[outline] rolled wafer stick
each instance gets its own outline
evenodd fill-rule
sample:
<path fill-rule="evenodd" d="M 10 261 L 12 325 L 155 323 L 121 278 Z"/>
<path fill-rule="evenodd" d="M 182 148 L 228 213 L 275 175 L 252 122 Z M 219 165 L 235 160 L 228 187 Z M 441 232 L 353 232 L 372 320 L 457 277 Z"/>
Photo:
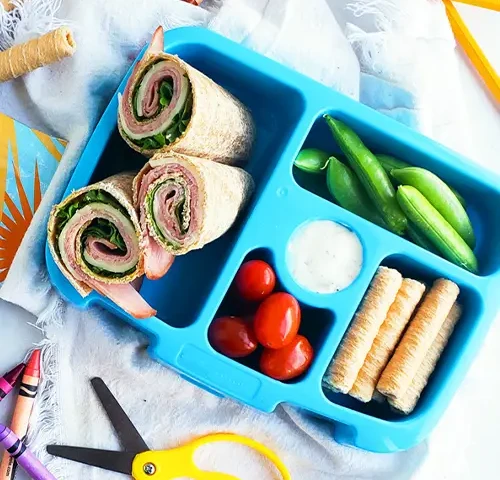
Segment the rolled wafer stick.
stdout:
<path fill-rule="evenodd" d="M 348 393 L 352 387 L 377 334 L 402 284 L 402 275 L 396 270 L 385 267 L 379 267 L 377 273 L 372 281 L 367 293 L 364 298 L 361 307 L 356 314 L 335 355 L 323 379 L 323 384 L 326 388 L 343 393 Z"/>
<path fill-rule="evenodd" d="M 61 27 L 38 38 L 31 40 L 23 44 L 14 46 L 0 53 L 0 82 L 8 81 L 30 72 L 40 67 L 48 65 L 61 60 L 66 57 L 73 55 L 76 50 L 76 45 L 71 30 L 67 27 Z"/>
<path fill-rule="evenodd" d="M 413 279 L 405 278 L 389 311 L 374 340 L 371 348 L 358 375 L 355 383 L 349 392 L 349 395 L 365 403 L 371 401 L 378 381 L 396 346 L 417 305 L 420 301 L 425 291 L 425 285 Z"/>
<path fill-rule="evenodd" d="M 425 386 L 427 385 L 429 378 L 433 372 L 440 357 L 462 313 L 462 309 L 460 305 L 455 303 L 452 307 L 438 334 L 424 358 L 417 373 L 409 387 L 402 397 L 390 397 L 387 402 L 399 412 L 406 414 L 411 413 L 415 407 Z"/>
<path fill-rule="evenodd" d="M 425 297 L 391 359 L 382 374 L 377 385 L 377 390 L 387 396 L 402 397 L 411 384 L 431 345 L 435 339 L 459 294 L 459 287 L 454 283 L 445 279 L 437 279 Z"/>
<path fill-rule="evenodd" d="M 10 11 L 14 8 L 14 6 L 11 2 L 10 4 L 10 0 L 0 0 L 0 2 L 3 6 L 5 10 L 5 11 L 9 12 Z"/>

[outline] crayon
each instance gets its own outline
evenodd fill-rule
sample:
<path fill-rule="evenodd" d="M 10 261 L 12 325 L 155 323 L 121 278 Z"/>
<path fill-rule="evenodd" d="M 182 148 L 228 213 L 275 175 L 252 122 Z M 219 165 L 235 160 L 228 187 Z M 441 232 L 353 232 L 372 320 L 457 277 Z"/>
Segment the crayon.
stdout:
<path fill-rule="evenodd" d="M 31 415 L 40 380 L 40 364 L 41 350 L 34 350 L 28 362 L 21 381 L 19 392 L 10 428 L 18 437 L 25 441 L 29 425 Z M 4 453 L 0 467 L 0 480 L 10 480 L 14 477 L 16 466 L 15 459 L 6 453 Z"/>
<path fill-rule="evenodd" d="M 57 480 L 37 458 L 33 454 L 26 446 L 24 442 L 17 437 L 10 429 L 1 424 L 0 425 L 0 444 L 18 463 L 33 480 Z"/>
<path fill-rule="evenodd" d="M 19 377 L 24 370 L 25 364 L 23 363 L 18 365 L 13 369 L 0 378 L 0 402 L 11 392 L 15 385 Z"/>

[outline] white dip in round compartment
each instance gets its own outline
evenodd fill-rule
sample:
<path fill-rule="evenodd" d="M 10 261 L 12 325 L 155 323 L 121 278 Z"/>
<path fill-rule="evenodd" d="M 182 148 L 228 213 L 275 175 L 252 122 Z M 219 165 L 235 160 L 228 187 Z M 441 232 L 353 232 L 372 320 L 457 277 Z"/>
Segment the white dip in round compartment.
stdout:
<path fill-rule="evenodd" d="M 287 264 L 293 278 L 301 287 L 314 292 L 324 294 L 330 294 L 347 288 L 355 279 L 359 275 L 363 261 L 363 249 L 361 243 L 356 234 L 347 228 L 335 222 L 328 220 L 320 220 L 311 222 L 296 230 L 288 244 L 287 257 Z"/>

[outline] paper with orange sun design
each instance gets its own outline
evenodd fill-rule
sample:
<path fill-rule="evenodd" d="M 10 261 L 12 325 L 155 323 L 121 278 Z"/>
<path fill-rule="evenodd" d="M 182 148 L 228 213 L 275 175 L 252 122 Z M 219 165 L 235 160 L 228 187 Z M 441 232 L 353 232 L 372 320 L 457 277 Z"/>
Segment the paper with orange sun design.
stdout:
<path fill-rule="evenodd" d="M 66 142 L 32 129 L 0 113 L 0 282 L 4 281 L 16 252 L 29 225 L 54 174 L 66 145 Z"/>

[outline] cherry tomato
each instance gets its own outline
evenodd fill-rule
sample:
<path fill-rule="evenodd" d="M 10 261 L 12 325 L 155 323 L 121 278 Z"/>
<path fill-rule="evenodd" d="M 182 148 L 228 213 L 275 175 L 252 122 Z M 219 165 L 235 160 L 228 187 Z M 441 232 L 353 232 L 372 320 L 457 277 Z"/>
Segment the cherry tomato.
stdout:
<path fill-rule="evenodd" d="M 210 326 L 209 331 L 209 340 L 211 344 L 216 350 L 225 355 L 232 358 L 239 358 L 244 357 L 252 353 L 257 347 L 258 343 L 250 322 L 246 321 L 239 317 L 230 316 L 226 316 L 215 319 Z"/>
<path fill-rule="evenodd" d="M 274 293 L 265 300 L 259 307 L 255 315 L 254 324 L 254 329 L 257 339 L 264 347 L 276 349 L 284 347 L 291 342 L 296 335 L 300 326 L 301 314 L 300 306 L 295 298 L 291 295 L 287 293 Z"/>
<path fill-rule="evenodd" d="M 309 341 L 303 335 L 297 335 L 288 345 L 280 349 L 265 349 L 260 360 L 260 369 L 265 375 L 278 380 L 289 380 L 298 376 L 305 372 L 309 368 L 314 356 L 314 351 Z"/>
<path fill-rule="evenodd" d="M 235 279 L 236 288 L 243 299 L 250 301 L 258 301 L 262 300 L 271 294 L 275 287 L 276 281 L 276 276 L 271 266 L 267 263 L 261 260 L 252 260 L 244 263 L 240 268 Z"/>

